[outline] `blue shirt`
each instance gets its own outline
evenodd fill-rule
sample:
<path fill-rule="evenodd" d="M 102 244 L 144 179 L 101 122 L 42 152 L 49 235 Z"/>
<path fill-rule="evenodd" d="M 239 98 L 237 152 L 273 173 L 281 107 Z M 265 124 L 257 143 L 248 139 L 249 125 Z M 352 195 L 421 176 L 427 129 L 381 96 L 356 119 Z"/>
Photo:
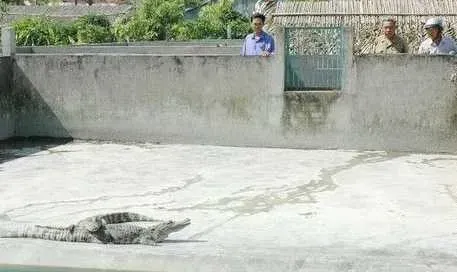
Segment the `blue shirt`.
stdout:
<path fill-rule="evenodd" d="M 274 38 L 265 32 L 261 32 L 260 36 L 257 36 L 253 33 L 247 35 L 244 41 L 241 51 L 241 55 L 244 56 L 259 56 L 264 51 L 268 51 L 271 55 L 275 50 Z"/>

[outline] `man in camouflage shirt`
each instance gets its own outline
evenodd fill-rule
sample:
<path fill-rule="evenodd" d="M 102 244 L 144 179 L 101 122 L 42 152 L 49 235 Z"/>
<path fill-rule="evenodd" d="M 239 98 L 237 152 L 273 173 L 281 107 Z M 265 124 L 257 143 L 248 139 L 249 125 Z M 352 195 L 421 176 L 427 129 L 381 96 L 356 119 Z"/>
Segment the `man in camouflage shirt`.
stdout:
<path fill-rule="evenodd" d="M 400 37 L 396 33 L 396 21 L 393 19 L 386 19 L 382 21 L 382 30 L 383 34 L 377 38 L 375 42 L 374 53 L 377 54 L 389 54 L 404 53 L 408 53 L 408 48 L 406 42 Z"/>

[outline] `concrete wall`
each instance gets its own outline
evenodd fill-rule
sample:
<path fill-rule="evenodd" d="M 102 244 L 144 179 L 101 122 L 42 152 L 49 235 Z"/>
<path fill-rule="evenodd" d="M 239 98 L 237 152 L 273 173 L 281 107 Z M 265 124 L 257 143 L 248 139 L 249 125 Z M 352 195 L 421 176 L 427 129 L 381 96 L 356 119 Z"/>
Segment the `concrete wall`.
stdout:
<path fill-rule="evenodd" d="M 425 152 L 457 152 L 457 85 L 454 81 L 457 77 L 457 65 L 455 57 L 445 56 L 420 56 L 402 55 L 400 56 L 365 56 L 355 57 L 353 64 L 350 68 L 346 90 L 339 95 L 334 94 L 290 93 L 285 96 L 287 102 L 284 107 L 287 117 L 282 120 L 288 125 L 287 134 L 290 146 L 313 147 L 325 147 Z"/>
<path fill-rule="evenodd" d="M 313 92 L 282 92 L 283 70 L 281 55 L 269 59 L 232 56 L 200 56 L 96 55 L 17 55 L 14 70 L 15 94 L 20 102 L 16 136 L 52 136 L 110 140 L 213 144 L 243 146 L 268 146 L 302 148 L 336 148 L 447 152 L 457 151 L 457 119 L 456 84 L 450 80 L 457 74 L 455 60 L 450 57 L 400 56 L 364 56 L 355 58 L 344 91 L 319 93 Z"/>
<path fill-rule="evenodd" d="M 9 57 L 0 57 L 0 140 L 8 138 L 14 136 L 14 111 L 13 100 L 11 95 L 12 89 L 12 70 L 11 61 Z"/>
<path fill-rule="evenodd" d="M 354 98 L 352 119 L 351 123 L 356 131 L 362 131 L 378 146 L 387 146 L 397 149 L 409 150 L 413 149 L 424 150 L 457 151 L 457 81 L 457 58 L 449 56 L 404 56 L 368 56 L 356 58 Z"/>
<path fill-rule="evenodd" d="M 56 55 L 17 55 L 15 69 L 15 92 L 23 102 L 20 106 L 19 122 L 16 128 L 17 136 L 69 136 L 86 139 L 109 139 L 133 141 L 143 140 L 173 142 L 188 142 L 222 144 L 230 144 L 242 143 L 244 137 L 251 138 L 249 142 L 254 145 L 257 140 L 256 136 L 269 128 L 269 113 L 276 113 L 270 109 L 268 100 L 282 100 L 281 85 L 281 73 L 275 75 L 273 67 L 277 59 L 252 58 L 213 56 L 199 57 L 181 56 L 157 57 L 145 55 L 64 56 Z"/>

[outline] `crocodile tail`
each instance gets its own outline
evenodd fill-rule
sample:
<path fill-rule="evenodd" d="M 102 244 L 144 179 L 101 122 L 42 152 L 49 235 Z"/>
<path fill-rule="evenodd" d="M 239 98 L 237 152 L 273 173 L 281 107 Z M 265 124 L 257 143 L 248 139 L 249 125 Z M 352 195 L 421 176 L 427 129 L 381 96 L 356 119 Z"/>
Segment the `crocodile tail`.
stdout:
<path fill-rule="evenodd" d="M 57 241 L 78 242 L 92 242 L 90 235 L 86 235 L 86 233 L 80 232 L 73 233 L 69 228 L 58 228 L 42 226 L 37 225 L 21 224 L 14 224 L 16 225 L 0 228 L 0 238 L 25 238 L 40 239 Z"/>
<path fill-rule="evenodd" d="M 0 237 L 3 238 L 40 238 L 43 234 L 40 230 L 40 229 L 35 226 L 26 224 L 14 224 L 12 225 L 3 226 L 0 230 Z"/>

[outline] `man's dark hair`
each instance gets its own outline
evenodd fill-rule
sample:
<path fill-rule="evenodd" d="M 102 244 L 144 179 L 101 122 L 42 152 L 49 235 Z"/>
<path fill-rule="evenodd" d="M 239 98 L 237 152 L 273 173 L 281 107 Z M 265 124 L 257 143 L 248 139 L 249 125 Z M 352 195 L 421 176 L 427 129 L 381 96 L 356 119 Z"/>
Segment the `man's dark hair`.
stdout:
<path fill-rule="evenodd" d="M 251 22 L 256 18 L 258 18 L 262 20 L 262 23 L 265 23 L 265 16 L 263 14 L 259 13 L 254 13 L 251 17 Z"/>

